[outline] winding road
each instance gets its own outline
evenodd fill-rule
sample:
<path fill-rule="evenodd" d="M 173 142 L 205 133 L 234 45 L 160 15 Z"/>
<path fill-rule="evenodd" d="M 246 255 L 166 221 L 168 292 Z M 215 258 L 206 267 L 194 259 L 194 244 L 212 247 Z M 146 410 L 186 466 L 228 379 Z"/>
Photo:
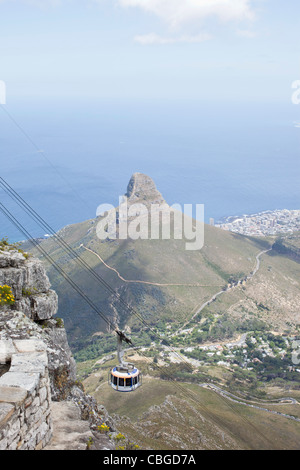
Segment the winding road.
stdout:
<path fill-rule="evenodd" d="M 217 297 L 233 289 L 236 285 L 232 285 L 234 286 L 228 286 L 227 288 L 220 291 L 213 295 L 209 300 L 205 302 L 198 308 L 190 319 L 178 330 L 177 331 L 174 335 L 180 334 L 186 327 L 205 307 L 211 303 L 216 300 Z M 253 278 L 258 271 L 260 267 L 260 259 L 262 255 L 272 250 L 272 246 L 270 249 L 264 250 L 259 253 L 256 256 L 256 264 L 255 268 L 251 274 L 245 278 L 246 282 Z M 237 284 L 241 283 L 241 279 Z"/>
<path fill-rule="evenodd" d="M 100 255 L 91 249 L 81 244 L 78 248 L 82 248 L 91 253 L 99 259 L 106 268 L 116 273 L 116 274 L 120 280 L 126 283 L 136 283 L 161 287 L 179 286 L 182 287 L 214 287 L 210 285 L 195 284 L 163 283 L 158 283 L 149 281 L 135 280 L 130 280 L 126 279 L 122 276 L 118 270 L 109 265 L 104 261 Z M 223 289 L 214 294 L 210 299 L 205 302 L 198 308 L 196 310 L 192 317 L 179 329 L 175 332 L 172 336 L 180 334 L 186 327 L 204 308 L 217 299 L 221 295 L 233 289 L 234 287 L 242 282 L 240 279 L 237 284 L 232 286 L 228 286 L 226 289 Z M 254 277 L 260 268 L 260 259 L 262 255 L 272 250 L 272 246 L 271 248 L 262 251 L 256 255 L 256 265 L 253 271 L 246 278 L 242 278 L 247 282 Z"/>
<path fill-rule="evenodd" d="M 228 392 L 213 384 L 203 383 L 198 385 L 201 387 L 212 390 L 220 395 L 224 398 L 226 398 L 233 402 L 246 406 L 268 412 L 277 415 L 300 422 L 300 418 L 280 412 L 266 408 L 262 406 L 257 402 L 253 404 L 243 401 L 238 397 L 229 392 Z M 288 397 L 286 398 L 277 399 L 277 403 L 272 402 L 264 402 L 265 405 L 273 406 L 293 405 L 299 405 L 299 402 L 293 398 Z"/>

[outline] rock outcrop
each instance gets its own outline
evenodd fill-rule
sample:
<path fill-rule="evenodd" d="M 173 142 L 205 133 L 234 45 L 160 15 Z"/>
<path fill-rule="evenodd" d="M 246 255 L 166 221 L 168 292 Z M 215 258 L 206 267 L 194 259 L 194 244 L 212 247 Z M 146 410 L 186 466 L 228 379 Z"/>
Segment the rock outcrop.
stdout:
<path fill-rule="evenodd" d="M 54 317 L 57 312 L 58 299 L 56 293 L 52 290 L 44 268 L 41 262 L 13 246 L 0 247 L 0 286 L 9 286 L 15 299 L 10 305 L 3 305 L 4 301 L 0 299 L 0 449 L 14 450 L 19 448 L 32 450 L 41 448 L 70 450 L 87 448 L 86 437 L 89 442 L 89 448 L 98 448 L 109 449 L 113 448 L 113 442 L 106 436 L 101 435 L 98 431 L 101 424 L 109 419 L 106 410 L 98 407 L 96 401 L 84 392 L 82 385 L 76 381 L 76 365 L 68 343 L 66 331 L 62 320 Z M 28 401 L 36 406 L 32 410 L 32 418 L 26 421 Z M 46 411 L 45 418 L 37 410 L 41 402 Z M 23 439 L 26 432 L 33 436 L 30 440 Z M 113 422 L 110 422 L 110 431 L 115 431 Z M 48 396 L 41 390 L 48 386 Z M 67 436 L 72 427 L 73 439 Z M 52 422 L 54 423 L 53 436 L 51 442 Z M 19 391 L 16 402 L 13 396 Z M 28 423 L 35 425 L 33 431 Z M 35 416 L 40 417 L 35 424 Z M 21 374 L 23 367 L 26 373 Z M 31 388 L 27 389 L 29 381 Z M 40 429 L 44 430 L 42 435 Z"/>
<path fill-rule="evenodd" d="M 165 200 L 159 191 L 158 191 L 154 182 L 148 175 L 141 173 L 134 173 L 130 179 L 127 188 L 126 196 L 129 203 L 137 203 L 135 202 L 150 204 L 166 204 Z"/>
<path fill-rule="evenodd" d="M 6 284 L 11 287 L 15 298 L 14 309 L 24 312 L 27 317 L 35 321 L 40 321 L 50 319 L 57 313 L 57 295 L 54 291 L 50 289 L 50 283 L 42 264 L 39 260 L 30 258 L 24 253 L 14 250 L 10 250 L 0 253 L 0 285 Z"/>
<path fill-rule="evenodd" d="M 54 318 L 58 307 L 58 300 L 57 295 L 51 288 L 49 280 L 41 261 L 31 257 L 15 249 L 11 249 L 0 252 L 0 285 L 7 285 L 11 287 L 15 302 L 9 307 L 1 307 L 0 324 L 0 340 L 4 340 L 36 338 L 44 341 L 47 345 L 52 398 L 60 398 L 64 396 L 69 385 L 76 380 L 76 369 L 75 362 L 68 344 L 66 332 L 62 321 Z M 66 378 L 62 387 L 62 381 L 58 380 L 58 376 L 62 377 L 62 373 Z"/>

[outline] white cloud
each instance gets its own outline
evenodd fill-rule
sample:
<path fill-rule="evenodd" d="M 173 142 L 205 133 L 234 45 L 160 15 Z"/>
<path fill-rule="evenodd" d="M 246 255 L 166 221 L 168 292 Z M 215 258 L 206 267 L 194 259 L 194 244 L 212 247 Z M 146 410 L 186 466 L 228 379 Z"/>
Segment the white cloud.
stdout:
<path fill-rule="evenodd" d="M 225 22 L 230 21 L 252 20 L 255 16 L 250 4 L 250 0 L 118 0 L 119 5 L 123 7 L 134 7 L 139 8 L 160 18 L 167 23 L 170 28 L 179 29 L 187 24 L 192 23 L 201 22 L 206 19 L 213 17 Z"/>
<path fill-rule="evenodd" d="M 161 36 L 154 33 L 149 33 L 151 34 L 139 35 L 135 36 L 134 40 L 142 45 L 163 44 L 186 43 L 198 43 L 206 41 L 211 39 L 211 35 L 205 33 L 201 33 L 197 35 L 181 35 L 176 37 L 166 36 Z"/>
<path fill-rule="evenodd" d="M 165 33 L 161 34 L 153 33 L 136 35 L 134 40 L 142 45 L 159 44 L 190 43 L 200 43 L 209 40 L 213 36 L 205 32 L 207 24 L 211 25 L 210 20 L 215 19 L 223 23 L 235 22 L 235 29 L 246 20 L 248 22 L 253 20 L 255 16 L 252 4 L 255 0 L 82 0 L 87 4 L 93 3 L 118 5 L 122 8 L 137 8 L 160 19 L 167 27 Z M 72 4 L 73 0 L 0 0 L 0 3 L 14 3 L 21 2 L 25 4 L 42 8 L 60 6 L 66 3 Z M 241 37 L 253 38 L 256 34 L 249 29 L 243 24 L 245 28 L 236 30 L 236 34 Z"/>
<path fill-rule="evenodd" d="M 237 34 L 240 37 L 247 38 L 251 39 L 257 37 L 257 33 L 255 31 L 247 30 L 239 30 L 238 29 Z"/>
<path fill-rule="evenodd" d="M 239 24 L 245 21 L 252 21 L 255 17 L 251 4 L 252 0 L 115 0 L 121 8 L 137 8 L 162 20 L 167 25 L 167 34 L 161 35 L 154 33 L 138 35 L 134 40 L 142 45 L 159 44 L 188 43 L 197 43 L 206 41 L 212 37 L 212 36 L 204 32 L 204 28 L 211 19 L 215 19 L 223 23 L 234 22 Z M 243 30 L 238 30 L 237 34 L 241 36 L 253 37 L 254 33 L 247 29 Z"/>

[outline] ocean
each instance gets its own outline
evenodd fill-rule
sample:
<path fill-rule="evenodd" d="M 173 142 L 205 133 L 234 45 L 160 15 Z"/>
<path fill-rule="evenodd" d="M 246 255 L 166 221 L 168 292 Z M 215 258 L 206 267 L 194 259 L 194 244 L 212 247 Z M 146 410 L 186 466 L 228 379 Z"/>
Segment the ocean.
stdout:
<path fill-rule="evenodd" d="M 117 205 L 120 197 L 125 193 L 131 174 L 141 171 L 153 178 L 158 189 L 169 204 L 204 204 L 206 222 L 213 218 L 217 221 L 225 216 L 255 213 L 265 210 L 300 208 L 300 187 L 299 183 L 300 165 L 300 107 L 288 102 L 284 104 L 264 103 L 217 103 L 184 101 L 170 102 L 140 102 L 108 100 L 60 100 L 36 102 L 26 101 L 8 103 L 6 107 L 10 117 L 0 108 L 0 137 L 1 175 L 55 231 L 67 225 L 95 217 L 98 205 L 105 203 Z M 45 236 L 45 232 L 22 211 L 1 189 L 1 201 L 16 217 L 33 237 Z M 0 213 L 0 238 L 7 236 L 11 241 L 23 240 L 24 236 Z"/>

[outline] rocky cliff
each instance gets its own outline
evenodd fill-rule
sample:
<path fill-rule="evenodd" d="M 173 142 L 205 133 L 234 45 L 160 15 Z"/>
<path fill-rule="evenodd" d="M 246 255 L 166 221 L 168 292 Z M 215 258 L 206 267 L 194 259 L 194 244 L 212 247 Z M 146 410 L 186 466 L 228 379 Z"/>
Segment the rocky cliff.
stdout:
<path fill-rule="evenodd" d="M 9 342 L 15 339 L 37 339 L 42 340 L 47 344 L 48 350 L 49 371 L 51 379 L 52 398 L 63 398 L 67 389 L 76 379 L 76 367 L 68 343 L 65 329 L 61 320 L 53 318 L 57 312 L 58 299 L 56 294 L 50 287 L 50 283 L 41 261 L 31 257 L 12 247 L 8 247 L 0 252 L 0 285 L 6 285 L 11 288 L 14 299 L 13 305 L 8 306 L 2 305 L 0 319 L 0 339 Z M 66 378 L 62 387 L 61 379 L 62 373 Z"/>
<path fill-rule="evenodd" d="M 130 179 L 127 187 L 127 191 L 125 195 L 128 199 L 128 203 L 136 203 L 138 202 L 149 205 L 150 204 L 160 204 L 158 205 L 167 204 L 160 192 L 158 191 L 154 182 L 150 177 L 142 173 L 134 173 Z"/>
<path fill-rule="evenodd" d="M 91 447 L 105 449 L 113 448 L 113 442 L 108 436 L 99 433 L 99 426 L 105 422 L 113 433 L 115 431 L 114 424 L 103 407 L 98 407 L 95 400 L 84 392 L 82 385 L 76 381 L 76 365 L 69 346 L 63 320 L 54 317 L 57 312 L 57 295 L 51 288 L 49 280 L 41 262 L 16 247 L 5 244 L 0 247 L 0 399 L 0 448 L 11 450 L 16 448 L 31 449 L 43 447 L 49 449 L 70 450 Z M 31 440 L 25 444 L 22 435 L 30 432 L 28 428 L 34 419 L 26 420 L 28 402 L 41 403 L 40 383 L 29 390 L 26 384 L 23 372 L 27 373 L 26 378 L 33 377 L 33 373 L 41 379 L 40 369 L 43 365 L 43 383 L 49 390 L 50 397 L 43 401 L 43 406 L 51 408 L 51 418 L 47 410 L 47 437 L 51 431 L 51 422 L 55 423 L 51 440 L 40 439 L 39 429 L 35 423 L 36 431 Z M 16 390 L 20 391 L 17 399 L 18 403 L 14 400 Z M 43 357 L 43 364 L 40 363 L 41 353 Z M 44 420 L 43 415 L 38 421 Z M 40 421 L 38 426 L 44 426 Z"/>

